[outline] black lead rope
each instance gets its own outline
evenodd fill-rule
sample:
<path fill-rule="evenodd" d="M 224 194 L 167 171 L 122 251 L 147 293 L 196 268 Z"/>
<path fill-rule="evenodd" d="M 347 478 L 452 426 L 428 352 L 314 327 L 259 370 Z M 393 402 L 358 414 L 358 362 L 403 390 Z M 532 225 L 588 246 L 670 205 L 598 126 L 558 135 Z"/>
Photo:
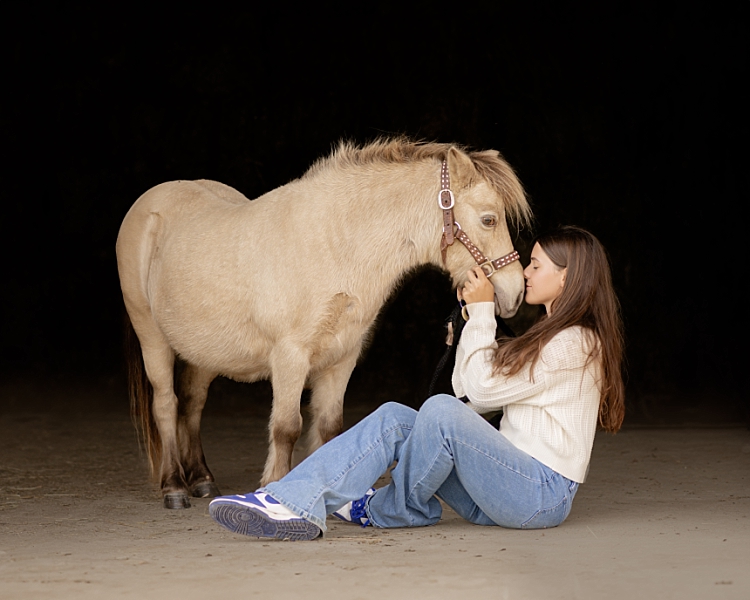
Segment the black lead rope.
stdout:
<path fill-rule="evenodd" d="M 432 378 L 428 391 L 428 398 L 434 395 L 437 382 L 452 354 L 454 354 L 465 322 L 461 313 L 463 308 L 461 304 L 457 304 L 445 322 L 445 326 L 448 331 L 448 336 L 446 340 L 446 348 L 444 353 L 437 365 Z"/>
<path fill-rule="evenodd" d="M 443 355 L 437 365 L 430 384 L 427 397 L 434 396 L 437 382 L 450 358 L 454 355 L 460 339 L 463 328 L 466 322 L 462 315 L 463 304 L 458 303 L 444 323 L 449 332 L 446 342 L 447 347 Z M 504 334 L 509 337 L 516 337 L 515 333 L 501 317 L 496 317 L 497 327 Z"/>

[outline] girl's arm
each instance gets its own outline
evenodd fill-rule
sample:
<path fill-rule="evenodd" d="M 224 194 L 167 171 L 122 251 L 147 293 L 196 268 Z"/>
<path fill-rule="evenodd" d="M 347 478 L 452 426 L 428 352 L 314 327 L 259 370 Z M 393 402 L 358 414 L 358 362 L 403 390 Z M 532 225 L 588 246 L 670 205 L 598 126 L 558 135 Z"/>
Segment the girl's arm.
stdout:
<path fill-rule="evenodd" d="M 508 404 L 526 399 L 537 394 L 545 387 L 544 374 L 542 369 L 535 369 L 534 378 L 532 383 L 529 366 L 524 368 L 513 376 L 494 375 L 492 364 L 497 346 L 495 339 L 496 325 L 494 314 L 494 302 L 474 302 L 466 306 L 470 317 L 463 330 L 457 351 L 452 381 L 456 397 L 467 396 L 475 410 L 481 413 L 496 410 Z"/>

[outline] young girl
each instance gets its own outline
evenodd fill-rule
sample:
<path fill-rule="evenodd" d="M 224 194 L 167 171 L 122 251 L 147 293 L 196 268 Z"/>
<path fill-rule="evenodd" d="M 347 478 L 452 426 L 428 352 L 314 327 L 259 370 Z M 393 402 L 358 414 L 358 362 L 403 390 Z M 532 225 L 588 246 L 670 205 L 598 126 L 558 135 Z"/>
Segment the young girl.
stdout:
<path fill-rule="evenodd" d="M 624 418 L 624 393 L 621 375 L 622 341 L 620 316 L 605 250 L 592 233 L 568 226 L 536 239 L 529 264 L 525 271 L 527 304 L 544 305 L 547 314 L 519 338 L 495 340 L 494 289 L 480 268 L 472 269 L 457 298 L 466 302 L 469 317 L 458 346 L 452 381 L 456 397 L 468 397 L 467 403 L 447 395 L 432 396 L 417 411 L 396 403 L 386 403 L 352 428 L 325 444 L 279 481 L 250 494 L 219 497 L 210 502 L 209 513 L 221 525 L 234 532 L 254 536 L 298 540 L 314 539 L 325 531 L 327 514 L 364 526 L 405 527 L 432 525 L 440 520 L 442 509 L 438 497 L 471 523 L 525 529 L 554 527 L 566 520 L 579 485 L 586 478 L 597 422 L 607 431 L 617 432 Z M 395 460 L 390 484 L 377 490 L 370 488 Z M 480 413 L 504 410 L 499 432 Z"/>

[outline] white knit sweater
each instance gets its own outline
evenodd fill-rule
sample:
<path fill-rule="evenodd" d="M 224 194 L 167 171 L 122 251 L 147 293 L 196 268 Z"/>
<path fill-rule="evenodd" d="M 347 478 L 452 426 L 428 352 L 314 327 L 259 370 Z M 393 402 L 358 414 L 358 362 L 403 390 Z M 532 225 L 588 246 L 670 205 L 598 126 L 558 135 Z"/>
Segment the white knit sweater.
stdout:
<path fill-rule="evenodd" d="M 468 396 L 470 407 L 480 414 L 504 409 L 499 432 L 517 447 L 567 478 L 582 484 L 586 476 L 595 434 L 600 400 L 599 381 L 599 361 L 593 360 L 586 366 L 592 339 L 581 326 L 564 329 L 545 345 L 532 373 L 529 364 L 514 376 L 493 375 L 492 362 L 497 344 L 495 340 L 496 328 L 493 302 L 470 303 L 467 308 L 470 318 L 464 327 L 458 347 L 452 381 L 456 397 Z"/>

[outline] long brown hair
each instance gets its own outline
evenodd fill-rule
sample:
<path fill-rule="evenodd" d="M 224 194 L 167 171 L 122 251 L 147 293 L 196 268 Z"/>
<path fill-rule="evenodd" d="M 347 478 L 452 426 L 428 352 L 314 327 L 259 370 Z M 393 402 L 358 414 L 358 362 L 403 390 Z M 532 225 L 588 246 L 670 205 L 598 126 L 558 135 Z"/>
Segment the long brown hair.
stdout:
<path fill-rule="evenodd" d="M 621 427 L 624 416 L 624 388 L 622 377 L 623 337 L 619 303 L 613 288 L 609 263 L 604 246 L 589 232 L 578 227 L 568 226 L 539 236 L 535 241 L 558 268 L 567 268 L 565 283 L 560 294 L 552 303 L 550 314 L 543 317 L 522 335 L 516 338 L 500 338 L 493 364 L 496 373 L 516 374 L 529 362 L 534 365 L 541 354 L 542 348 L 559 332 L 571 326 L 580 326 L 591 332 L 595 338 L 588 360 L 599 359 L 601 377 L 600 386 L 601 398 L 599 410 L 599 422 L 604 430 L 615 433 Z"/>

